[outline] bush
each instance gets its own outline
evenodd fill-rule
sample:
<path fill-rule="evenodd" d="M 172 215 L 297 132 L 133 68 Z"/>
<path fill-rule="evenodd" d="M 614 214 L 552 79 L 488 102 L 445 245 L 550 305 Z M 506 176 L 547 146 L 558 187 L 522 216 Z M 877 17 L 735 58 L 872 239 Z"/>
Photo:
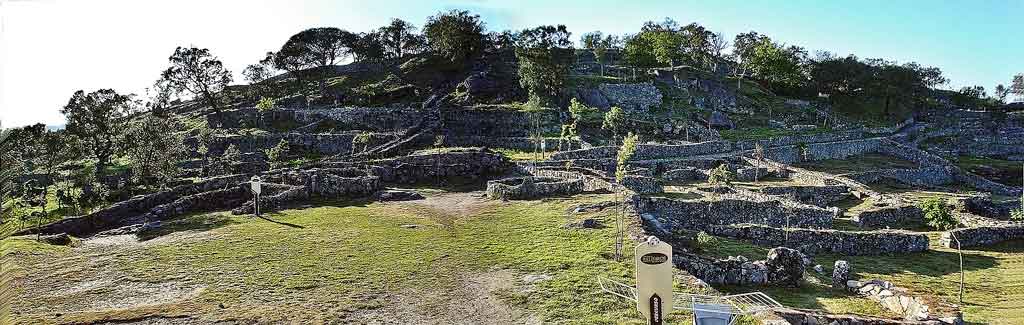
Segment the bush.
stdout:
<path fill-rule="evenodd" d="M 696 244 L 699 249 L 703 251 L 718 247 L 719 243 L 719 239 L 716 237 L 709 234 L 704 231 L 700 231 L 696 237 Z"/>
<path fill-rule="evenodd" d="M 623 140 L 623 144 L 618 152 L 617 156 L 616 179 L 618 182 L 622 181 L 626 173 L 626 169 L 628 164 L 635 152 L 638 141 L 638 137 L 631 133 Z"/>
<path fill-rule="evenodd" d="M 725 185 L 730 185 L 732 180 L 734 179 L 734 175 L 728 168 L 725 164 L 722 164 L 717 167 L 711 170 L 709 174 L 708 180 L 708 184 L 716 186 Z"/>
<path fill-rule="evenodd" d="M 603 129 L 611 131 L 615 134 L 619 134 L 625 127 L 626 117 L 624 112 L 621 108 L 617 107 L 612 107 L 609 112 L 604 115 L 604 120 L 602 126 Z"/>
<path fill-rule="evenodd" d="M 288 153 L 290 152 L 290 145 L 288 141 L 283 138 L 276 146 L 266 151 L 267 159 L 271 164 L 272 168 L 277 168 L 283 165 L 286 162 Z"/>
<path fill-rule="evenodd" d="M 953 205 L 939 198 L 934 197 L 926 199 L 918 204 L 918 207 L 923 211 L 925 219 L 930 227 L 939 230 L 950 230 L 955 228 L 959 225 L 959 221 L 953 214 Z"/>
<path fill-rule="evenodd" d="M 261 97 L 261 98 L 255 107 L 261 112 L 267 111 L 274 108 L 276 104 L 275 100 L 270 98 L 265 97 Z"/>

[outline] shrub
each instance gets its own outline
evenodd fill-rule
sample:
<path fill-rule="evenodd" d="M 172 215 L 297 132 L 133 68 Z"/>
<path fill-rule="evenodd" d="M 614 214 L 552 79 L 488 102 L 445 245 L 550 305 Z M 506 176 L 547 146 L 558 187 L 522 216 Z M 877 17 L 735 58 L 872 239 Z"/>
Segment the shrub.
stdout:
<path fill-rule="evenodd" d="M 730 185 L 732 180 L 734 179 L 734 175 L 728 168 L 725 164 L 722 164 L 717 167 L 711 170 L 709 174 L 708 180 L 708 184 L 716 186 L 725 185 Z"/>
<path fill-rule="evenodd" d="M 604 115 L 604 120 L 602 126 L 603 129 L 611 131 L 615 134 L 619 134 L 625 126 L 626 119 L 625 112 L 621 108 L 617 107 L 612 107 L 610 111 Z"/>
<path fill-rule="evenodd" d="M 719 239 L 716 237 L 709 234 L 704 231 L 700 231 L 696 236 L 696 240 L 697 248 L 705 251 L 714 248 L 718 247 L 719 243 Z"/>
<path fill-rule="evenodd" d="M 638 140 L 637 136 L 631 133 L 629 133 L 627 137 L 623 140 L 623 143 L 617 155 L 616 179 L 619 183 L 622 181 L 626 173 L 626 169 L 628 164 L 635 152 Z"/>
<path fill-rule="evenodd" d="M 264 112 L 274 108 L 276 104 L 275 100 L 270 98 L 265 97 L 261 97 L 261 98 L 257 104 L 256 107 L 259 111 Z"/>
<path fill-rule="evenodd" d="M 918 204 L 918 207 L 922 209 L 925 219 L 930 227 L 939 230 L 950 230 L 956 228 L 959 224 L 959 222 L 953 214 L 953 206 L 939 198 L 933 197 L 924 200 Z"/>
<path fill-rule="evenodd" d="M 276 146 L 266 151 L 267 158 L 273 168 L 279 167 L 286 162 L 287 156 L 290 151 L 290 145 L 288 141 L 283 138 Z"/>

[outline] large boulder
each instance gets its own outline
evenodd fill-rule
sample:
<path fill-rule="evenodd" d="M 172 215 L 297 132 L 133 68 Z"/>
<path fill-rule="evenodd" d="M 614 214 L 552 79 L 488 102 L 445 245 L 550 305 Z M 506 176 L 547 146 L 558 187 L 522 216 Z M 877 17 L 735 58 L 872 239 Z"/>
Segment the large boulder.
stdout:
<path fill-rule="evenodd" d="M 710 124 L 712 128 L 723 129 L 734 129 L 735 125 L 728 116 L 724 113 L 720 111 L 713 111 L 710 117 Z"/>
<path fill-rule="evenodd" d="M 832 278 L 833 284 L 833 288 L 842 290 L 846 288 L 846 284 L 850 277 L 851 270 L 848 262 L 844 260 L 835 261 L 833 273 Z"/>
<path fill-rule="evenodd" d="M 589 107 L 594 107 L 604 109 L 610 108 L 610 104 L 608 100 L 601 92 L 596 89 L 584 88 L 577 90 L 577 98 L 584 104 Z"/>
<path fill-rule="evenodd" d="M 766 265 L 768 268 L 768 282 L 785 285 L 799 285 L 806 267 L 805 260 L 803 254 L 794 249 L 785 247 L 778 247 L 770 250 L 767 256 Z"/>
<path fill-rule="evenodd" d="M 72 241 L 70 236 L 65 233 L 58 233 L 60 234 L 46 235 L 40 236 L 40 241 L 47 244 L 54 245 L 65 246 L 70 245 Z"/>

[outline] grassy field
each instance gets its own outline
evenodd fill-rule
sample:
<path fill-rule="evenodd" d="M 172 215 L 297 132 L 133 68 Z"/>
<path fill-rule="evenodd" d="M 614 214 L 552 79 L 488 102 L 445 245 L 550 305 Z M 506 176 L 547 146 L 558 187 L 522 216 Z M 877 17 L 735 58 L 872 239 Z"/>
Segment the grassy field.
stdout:
<path fill-rule="evenodd" d="M 419 204 L 329 203 L 319 207 L 275 213 L 266 220 L 215 214 L 191 216 L 168 226 L 175 234 L 154 233 L 155 239 L 101 253 L 87 247 L 70 249 L 42 246 L 23 238 L 7 239 L 4 244 L 6 254 L 13 258 L 17 273 L 27 285 L 12 306 L 16 320 L 26 323 L 118 321 L 159 317 L 193 317 L 208 321 L 245 321 L 270 322 L 299 319 L 350 320 L 365 310 L 388 309 L 397 295 L 424 295 L 412 304 L 423 310 L 446 303 L 465 281 L 500 270 L 514 273 L 513 284 L 495 291 L 512 307 L 523 309 L 545 323 L 641 324 L 632 305 L 601 292 L 596 281 L 598 276 L 629 282 L 633 271 L 629 263 L 610 260 L 615 231 L 610 226 L 590 231 L 563 227 L 569 221 L 563 211 L 572 203 L 610 198 L 588 197 L 576 201 L 557 200 L 514 203 L 484 202 L 463 211 L 449 210 L 461 202 L 442 202 L 435 206 Z M 111 302 L 135 299 L 131 293 L 146 292 L 148 287 L 175 288 L 162 294 L 179 298 L 122 305 Z M 110 280 L 111 275 L 135 284 L 143 289 L 112 285 L 82 290 L 67 289 Z M 550 275 L 550 280 L 525 285 L 521 275 Z M 109 300 L 116 308 L 89 308 L 92 302 Z M 614 224 L 606 214 L 591 215 L 607 224 Z M 61 294 L 47 294 L 48 288 L 60 288 Z M 629 248 L 623 261 L 632 259 Z"/>
<path fill-rule="evenodd" d="M 74 248 L 41 245 L 24 237 L 3 240 L 2 252 L 20 287 L 12 302 L 12 314 L 18 323 L 63 323 L 187 318 L 195 321 L 283 322 L 301 319 L 323 322 L 344 322 L 420 320 L 446 322 L 472 313 L 488 317 L 483 323 L 643 324 L 631 304 L 601 292 L 596 281 L 601 276 L 632 284 L 631 248 L 636 242 L 627 239 L 623 262 L 613 261 L 614 219 L 612 210 L 569 216 L 564 212 L 575 204 L 613 199 L 611 195 L 586 195 L 571 198 L 513 202 L 488 201 L 478 197 L 479 193 L 455 193 L 424 189 L 428 199 L 401 203 L 320 202 L 313 207 L 269 214 L 265 220 L 219 213 L 195 215 L 173 221 L 141 242 L 86 241 Z M 1005 318 L 1021 321 L 1014 311 L 1024 309 L 1022 243 L 1011 243 L 988 250 L 965 251 L 968 283 L 966 306 L 968 321 L 992 322 Z M 951 301 L 955 286 L 955 254 L 945 248 L 932 252 L 892 257 L 848 257 L 860 279 L 882 278 L 939 301 Z M 787 306 L 883 316 L 887 313 L 871 301 L 829 289 L 827 276 L 813 275 L 800 288 L 717 287 L 726 294 L 762 289 Z M 725 239 L 706 253 L 715 256 L 744 255 L 752 259 L 764 259 L 767 249 Z M 596 218 L 603 226 L 596 229 L 568 228 L 564 225 L 582 218 Z M 677 292 L 706 292 L 688 284 L 686 274 L 677 275 Z M 815 262 L 824 265 L 828 275 L 836 256 L 817 256 Z M 671 322 L 685 322 L 688 314 L 674 313 Z"/>

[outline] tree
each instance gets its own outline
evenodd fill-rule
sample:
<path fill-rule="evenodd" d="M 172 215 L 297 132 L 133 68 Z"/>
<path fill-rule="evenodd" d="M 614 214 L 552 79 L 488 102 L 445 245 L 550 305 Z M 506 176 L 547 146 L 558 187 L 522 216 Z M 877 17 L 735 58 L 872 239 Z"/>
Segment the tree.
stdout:
<path fill-rule="evenodd" d="M 441 12 L 428 18 L 427 22 L 424 27 L 424 34 L 427 45 L 434 53 L 456 63 L 462 63 L 481 54 L 485 46 L 485 25 L 480 19 L 479 15 L 471 14 L 467 11 L 452 10 L 447 12 Z"/>
<path fill-rule="evenodd" d="M 175 51 L 169 58 L 171 66 L 164 71 L 161 76 L 170 88 L 178 93 L 186 91 L 194 95 L 203 97 L 209 106 L 215 110 L 219 109 L 217 94 L 223 90 L 232 80 L 232 75 L 230 71 L 224 68 L 223 63 L 207 49 L 177 47 Z"/>
<path fill-rule="evenodd" d="M 1005 103 L 1006 98 L 1010 91 L 1010 89 L 1006 87 L 1002 84 L 1000 84 L 995 87 L 995 95 L 996 97 L 1000 103 Z"/>
<path fill-rule="evenodd" d="M 713 67 L 711 71 L 718 72 L 719 63 L 724 60 L 722 52 L 730 45 L 724 34 L 720 33 L 716 33 L 711 35 L 709 46 L 711 56 L 713 63 Z"/>
<path fill-rule="evenodd" d="M 769 38 L 754 31 L 751 31 L 746 33 L 742 33 L 735 36 L 733 43 L 733 55 L 737 61 L 737 65 L 734 74 L 737 79 L 737 89 L 740 88 L 742 78 L 746 77 L 749 69 L 749 62 L 754 55 L 756 47 L 766 42 L 770 42 Z"/>
<path fill-rule="evenodd" d="M 321 94 L 325 93 L 329 67 L 334 65 L 342 60 L 352 52 L 352 45 L 359 39 L 358 35 L 333 27 L 319 27 L 304 30 L 290 37 L 277 53 L 274 59 L 274 67 L 281 70 L 289 71 L 301 86 L 303 80 L 315 77 L 318 82 Z"/>
<path fill-rule="evenodd" d="M 715 34 L 700 25 L 696 23 L 691 23 L 681 29 L 680 32 L 682 39 L 682 50 L 692 65 L 701 66 L 711 66 L 715 57 L 713 54 L 714 50 L 713 45 Z"/>
<path fill-rule="evenodd" d="M 385 45 L 380 34 L 376 32 L 369 33 L 360 33 L 352 45 L 351 50 L 355 61 L 360 62 L 372 62 L 381 60 L 386 58 Z"/>
<path fill-rule="evenodd" d="M 754 182 L 756 183 L 760 175 L 759 174 L 762 165 L 765 158 L 765 150 L 764 145 L 760 142 L 755 142 L 753 153 L 753 157 L 757 162 L 757 166 L 755 166 L 755 173 Z"/>
<path fill-rule="evenodd" d="M 574 58 L 574 52 L 569 33 L 564 25 L 556 26 L 542 26 L 521 31 L 517 40 L 516 55 L 519 63 L 518 68 L 521 86 L 528 91 L 531 101 L 535 101 L 541 104 L 553 104 L 558 97 L 560 91 L 564 88 L 568 74 Z"/>
<path fill-rule="evenodd" d="M 709 171 L 708 184 L 714 186 L 730 185 L 734 177 L 733 173 L 729 170 L 727 164 L 722 164 L 717 167 Z"/>
<path fill-rule="evenodd" d="M 416 28 L 411 24 L 403 20 L 395 18 L 391 20 L 390 24 L 380 28 L 378 32 L 380 35 L 386 58 L 401 58 L 407 54 L 419 52 L 424 45 L 425 41 L 422 36 L 415 33 Z"/>
<path fill-rule="evenodd" d="M 172 120 L 150 115 L 129 124 L 127 135 L 132 141 L 126 147 L 126 155 L 130 158 L 130 165 L 133 171 L 133 175 L 137 184 L 151 185 L 163 183 L 177 176 L 179 171 L 178 162 L 185 154 L 183 138 L 174 132 L 176 128 Z"/>
<path fill-rule="evenodd" d="M 1010 92 L 1016 96 L 1018 101 L 1024 100 L 1024 73 L 1018 74 L 1013 77 L 1012 83 L 1010 87 Z"/>
<path fill-rule="evenodd" d="M 616 106 L 611 108 L 609 112 L 605 113 L 602 126 L 602 129 L 608 130 L 612 132 L 616 136 L 620 134 L 625 128 L 627 119 L 624 110 Z"/>
<path fill-rule="evenodd" d="M 933 228 L 940 231 L 946 231 L 956 243 L 959 257 L 960 269 L 960 277 L 959 300 L 963 304 L 964 283 L 963 258 L 960 243 L 954 231 L 951 231 L 959 226 L 960 222 L 953 214 L 952 206 L 945 201 L 937 197 L 933 197 L 923 200 L 918 206 L 923 212 L 928 225 Z"/>
<path fill-rule="evenodd" d="M 36 169 L 51 180 L 55 180 L 55 175 L 59 165 L 67 161 L 71 160 L 71 153 L 68 140 L 63 131 L 45 131 L 37 144 L 38 150 L 34 155 L 33 160 Z M 43 213 L 46 214 L 45 198 L 49 195 L 49 188 L 48 184 L 44 184 L 42 187 L 42 197 L 44 198 L 43 209 Z"/>
<path fill-rule="evenodd" d="M 284 165 L 287 161 L 288 155 L 290 151 L 290 145 L 288 141 L 283 138 L 276 146 L 270 149 L 266 150 L 267 158 L 273 168 L 278 168 Z"/>
<path fill-rule="evenodd" d="M 604 76 L 604 66 L 606 62 L 606 57 L 608 50 L 616 47 L 620 40 L 615 35 L 603 35 L 599 30 L 582 35 L 581 39 L 582 47 L 592 51 L 595 57 L 595 61 L 599 64 L 600 71 L 600 75 Z"/>
<path fill-rule="evenodd" d="M 103 89 L 87 94 L 83 90 L 76 91 L 67 104 L 61 111 L 66 116 L 68 132 L 82 139 L 82 143 L 89 155 L 96 160 L 96 174 L 101 175 L 109 164 L 113 156 L 120 151 L 123 141 L 122 137 L 128 117 L 136 110 L 137 104 L 130 95 L 122 95 L 110 89 Z"/>
<path fill-rule="evenodd" d="M 252 94 L 256 97 L 264 96 L 268 87 L 259 84 L 275 75 L 276 75 L 277 70 L 274 66 L 273 62 L 276 54 L 273 52 L 267 52 L 265 58 L 259 61 L 258 63 L 249 65 L 244 69 L 242 73 L 245 79 L 249 84 L 252 89 Z"/>
<path fill-rule="evenodd" d="M 616 179 L 620 184 L 628 172 L 628 165 L 636 151 L 639 140 L 638 136 L 634 135 L 633 133 L 629 133 L 623 140 L 623 144 L 622 145 L 617 153 Z"/>

